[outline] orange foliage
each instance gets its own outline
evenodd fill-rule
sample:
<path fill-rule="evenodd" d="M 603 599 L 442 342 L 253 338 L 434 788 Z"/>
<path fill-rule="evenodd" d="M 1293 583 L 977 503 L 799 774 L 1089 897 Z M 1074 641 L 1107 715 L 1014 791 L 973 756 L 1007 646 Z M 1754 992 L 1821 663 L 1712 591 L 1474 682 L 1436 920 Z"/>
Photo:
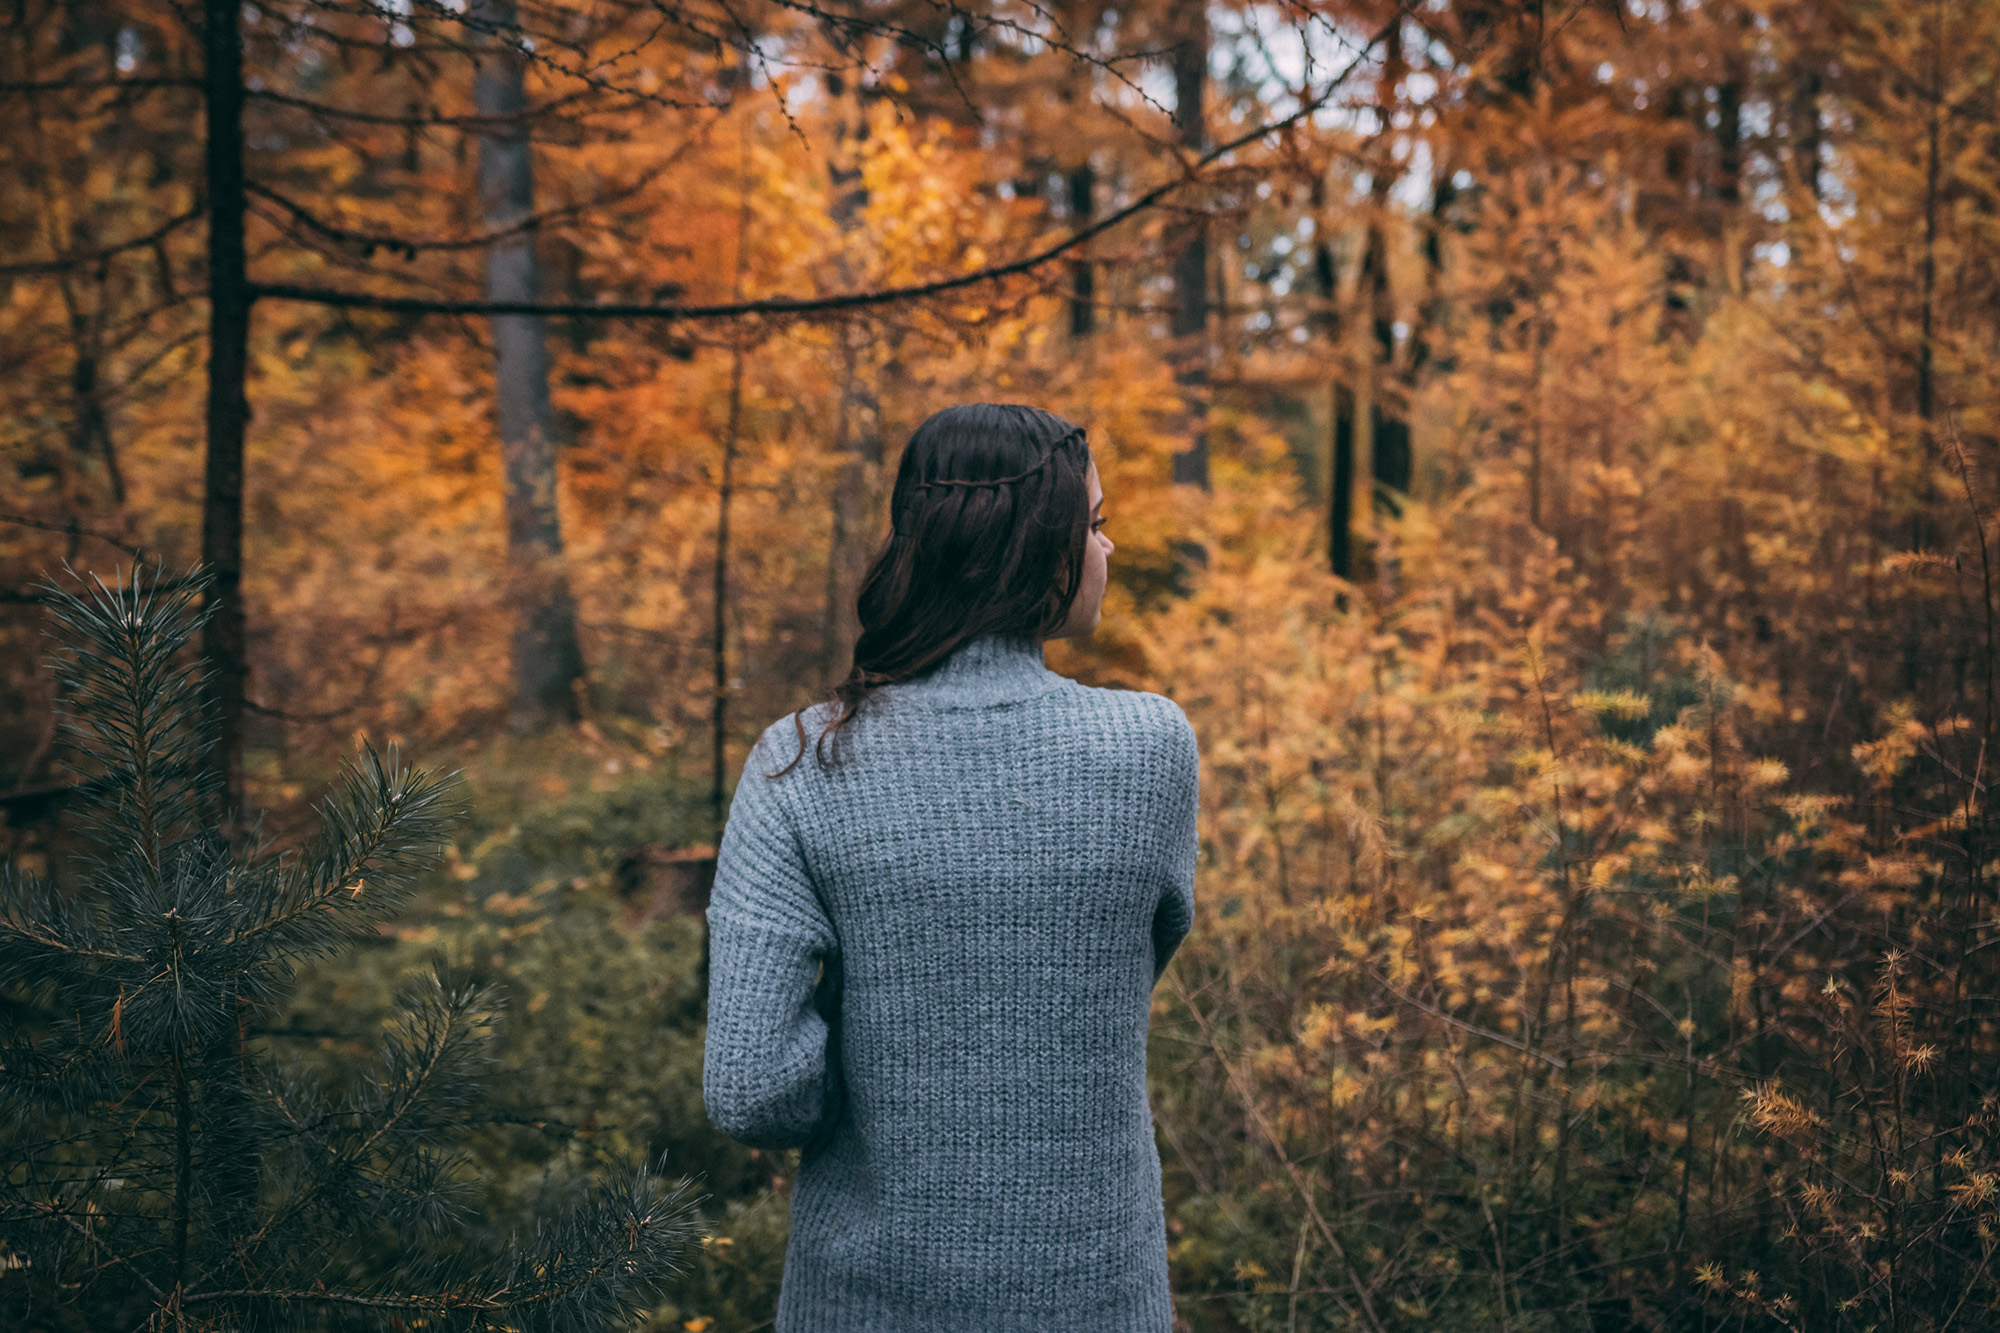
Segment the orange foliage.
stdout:
<path fill-rule="evenodd" d="M 1062 266 L 932 300 L 803 322 L 557 324 L 554 396 L 566 423 L 559 496 L 600 736 L 705 762 L 717 488 L 733 355 L 746 357 L 727 612 L 735 741 L 814 694 L 845 664 L 849 607 L 903 437 L 936 406 L 968 399 L 1032 400 L 1090 425 L 1117 552 L 1103 630 L 1049 661 L 1090 681 L 1163 689 L 1187 707 L 1205 749 L 1201 920 L 1157 998 L 1156 1086 L 1179 1292 L 1197 1329 L 1635 1327 L 1970 1328 L 2000 1316 L 2000 1159 L 1987 742 L 1995 736 L 1991 511 L 2000 497 L 1993 371 L 2000 10 L 1961 0 L 1892 12 L 1866 3 L 1578 6 L 1559 20 L 1471 2 L 1429 6 L 1402 34 L 1406 76 L 1238 155 L 1204 186 L 1221 297 L 1207 406 L 1213 488 L 1168 484 L 1188 418 L 1167 343 L 1166 219 L 1149 215 L 1097 239 L 1099 331 L 1070 336 Z M 961 70 L 980 125 L 936 64 L 885 43 L 870 94 L 794 67 L 723 112 L 631 101 L 543 138 L 538 203 L 592 220 L 547 227 L 544 256 L 562 298 L 726 300 L 741 253 L 745 297 L 822 294 L 933 280 L 1024 253 L 1067 229 L 1051 180 L 1087 147 L 1107 199 L 1178 171 L 1156 87 L 1000 38 Z M 482 737 L 505 716 L 508 624 L 489 360 L 478 324 L 263 304 L 253 345 L 248 578 L 261 789 L 362 729 L 437 739 Z M 90 329 L 139 318 L 163 272 L 137 251 L 95 274 L 11 276 L 0 334 L 15 355 L 0 450 L 14 474 L 0 554 L 15 585 L 62 553 L 103 568 L 120 555 L 65 523 L 185 560 L 198 528 L 199 321 L 175 306 L 120 343 Z M 364 130 L 345 148 L 292 122 L 252 165 L 350 231 L 477 232 L 464 135 Z M 65 160 L 53 132 L 9 136 L 4 159 L 21 238 L 58 255 L 189 206 L 190 150 L 142 121 L 158 171 Z M 297 243 L 260 207 L 262 277 L 475 292 L 476 248 L 392 259 Z M 398 57 L 317 73 L 325 102 L 467 101 L 465 69 Z M 1326 558 L 1336 384 L 1357 402 L 1356 568 L 1336 579 Z M 1407 495 L 1369 485 L 1370 409 L 1408 415 L 1416 467 Z M 646 47 L 648 87 L 687 90 L 741 66 L 701 44 Z M 109 452 L 81 432 L 74 362 L 89 352 L 108 386 Z M 103 100 L 36 111 L 80 137 L 137 133 Z M 1387 6 L 1301 6 L 1306 31 L 1372 31 Z M 1282 91 L 1245 73 L 1210 109 L 1266 115 Z M 1265 11 L 1215 6 L 1218 33 L 1241 35 Z M 150 60 L 183 59 L 174 29 L 147 27 Z M 1145 5 L 1125 20 L 1141 46 L 1166 11 Z M 1380 290 L 1364 259 L 1371 229 L 1387 237 Z M 606 57 L 634 37 L 607 22 Z"/>

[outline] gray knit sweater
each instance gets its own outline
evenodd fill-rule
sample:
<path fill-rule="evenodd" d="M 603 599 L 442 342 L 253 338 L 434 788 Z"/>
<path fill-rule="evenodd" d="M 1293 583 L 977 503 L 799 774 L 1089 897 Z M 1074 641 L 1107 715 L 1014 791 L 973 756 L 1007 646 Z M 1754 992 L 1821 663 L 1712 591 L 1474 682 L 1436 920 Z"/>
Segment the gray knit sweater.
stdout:
<path fill-rule="evenodd" d="M 726 1133 L 754 1147 L 801 1147 L 776 1333 L 1168 1333 L 1171 1321 L 1160 1177 L 1145 1081 L 1150 992 L 1192 922 L 1198 758 L 1194 731 L 1175 703 L 1157 694 L 1086 687 L 1049 671 L 1032 641 L 991 638 L 970 642 L 928 678 L 884 688 L 844 731 L 839 766 L 825 772 L 810 753 L 789 775 L 768 781 L 799 749 L 790 716 L 768 728 L 748 758 L 724 831 L 709 917 L 712 954 L 704 1086 L 709 1116 Z M 804 718 L 809 741 L 825 716 L 817 707 Z"/>

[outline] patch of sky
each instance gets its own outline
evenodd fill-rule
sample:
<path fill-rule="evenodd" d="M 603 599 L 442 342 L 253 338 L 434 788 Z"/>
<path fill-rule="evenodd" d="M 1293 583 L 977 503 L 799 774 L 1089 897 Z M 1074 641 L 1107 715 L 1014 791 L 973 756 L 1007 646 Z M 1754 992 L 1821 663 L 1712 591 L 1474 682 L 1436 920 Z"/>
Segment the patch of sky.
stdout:
<path fill-rule="evenodd" d="M 408 21 L 412 11 L 411 0 L 381 0 L 379 7 L 382 13 L 391 17 L 389 32 L 391 44 L 401 48 L 414 45 L 414 33 Z M 527 46 L 529 39 L 524 38 L 523 44 Z"/>
<path fill-rule="evenodd" d="M 129 26 L 119 29 L 115 44 L 115 65 L 120 74 L 129 74 L 137 67 L 143 55 L 143 45 L 138 29 Z"/>
<path fill-rule="evenodd" d="M 1839 154 L 1823 149 L 1821 157 L 1822 169 L 1820 174 L 1821 194 L 1818 204 L 1818 214 L 1830 228 L 1840 228 L 1853 219 L 1857 210 L 1856 196 L 1847 185 Z"/>

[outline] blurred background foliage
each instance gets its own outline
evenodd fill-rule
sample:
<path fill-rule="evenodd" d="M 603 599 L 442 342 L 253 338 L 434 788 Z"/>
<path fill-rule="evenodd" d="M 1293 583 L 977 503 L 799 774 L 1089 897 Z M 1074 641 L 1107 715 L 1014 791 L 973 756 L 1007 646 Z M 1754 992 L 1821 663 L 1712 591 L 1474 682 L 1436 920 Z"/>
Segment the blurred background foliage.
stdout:
<path fill-rule="evenodd" d="M 561 1113 L 549 1154 L 642 1143 L 707 1181 L 710 1241 L 658 1326 L 748 1333 L 772 1318 L 789 1164 L 717 1140 L 699 1112 L 699 921 L 682 910 L 637 922 L 676 852 L 713 844 L 712 772 L 846 668 L 853 600 L 903 438 L 943 403 L 1030 400 L 1089 425 L 1116 549 L 1103 629 L 1048 660 L 1089 683 L 1165 690 L 1190 712 L 1205 750 L 1200 920 L 1155 1001 L 1154 1085 L 1180 1319 L 1191 1329 L 1976 1329 L 2000 1319 L 2000 1100 L 1988 743 L 1994 736 L 2000 11 L 1977 0 L 1450 0 L 1227 4 L 369 4 L 276 0 L 241 11 L 248 281 L 310 290 L 254 299 L 241 498 L 241 791 L 279 839 L 303 827 L 302 797 L 364 736 L 467 771 L 475 809 L 447 868 L 377 947 L 311 976 L 279 1026 L 329 1061 L 382 1013 L 394 978 L 440 950 L 505 987 L 507 1066 Z M 31 580 L 44 568 L 214 556 L 216 417 L 205 409 L 211 166 L 193 126 L 214 101 L 201 25 L 119 0 L 18 5 L 5 37 L 0 418 L 0 789 L 12 854 L 45 865 L 62 837 Z M 1183 175 L 1182 186 L 1049 262 L 951 291 L 799 315 L 756 303 L 928 284 L 1039 253 Z M 478 301 L 526 234 L 547 316 L 541 381 Z M 533 212 L 507 216 L 480 187 L 505 138 L 527 126 Z M 483 110 L 474 61 L 519 74 L 522 114 Z M 711 306 L 741 297 L 750 313 L 597 318 L 596 304 Z M 494 1151 L 497 1198 L 527 1190 L 540 1162 Z M 547 410 L 495 390 L 543 382 Z"/>

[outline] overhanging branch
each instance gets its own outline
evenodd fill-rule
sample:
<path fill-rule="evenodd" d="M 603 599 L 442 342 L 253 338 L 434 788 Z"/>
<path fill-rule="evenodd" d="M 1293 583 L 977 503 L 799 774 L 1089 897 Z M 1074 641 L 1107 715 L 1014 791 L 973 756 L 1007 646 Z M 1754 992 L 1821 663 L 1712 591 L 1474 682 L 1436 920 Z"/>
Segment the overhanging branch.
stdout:
<path fill-rule="evenodd" d="M 1403 15 L 1401 8 L 1388 24 L 1377 30 L 1357 55 L 1316 97 L 1288 116 L 1257 127 L 1220 144 L 1185 164 L 1181 175 L 1160 183 L 1117 211 L 1026 257 L 949 278 L 870 291 L 808 298 L 779 297 L 708 304 L 509 302 L 437 299 L 334 290 L 294 284 L 252 284 L 255 297 L 404 314 L 533 315 L 555 318 L 703 320 L 760 316 L 811 316 L 920 300 L 1026 273 L 1049 263 L 1146 210 L 1174 192 L 1198 181 L 1201 170 L 1229 154 L 1315 115 L 1365 63 Z"/>
<path fill-rule="evenodd" d="M 182 226 L 203 216 L 197 209 L 174 215 L 146 233 L 127 240 L 98 248 L 45 259 L 0 264 L 0 277 L 48 275 L 78 270 L 102 262 L 127 251 L 152 247 Z"/>

